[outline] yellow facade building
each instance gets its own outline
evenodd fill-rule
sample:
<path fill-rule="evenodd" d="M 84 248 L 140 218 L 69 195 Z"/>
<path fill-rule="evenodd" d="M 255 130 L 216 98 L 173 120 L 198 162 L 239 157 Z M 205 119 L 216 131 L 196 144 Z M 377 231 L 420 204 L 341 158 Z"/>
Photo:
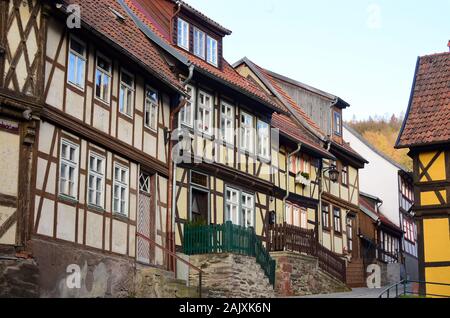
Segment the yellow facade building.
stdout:
<path fill-rule="evenodd" d="M 419 273 L 420 281 L 425 282 L 420 284 L 421 293 L 431 297 L 450 296 L 450 132 L 450 53 L 442 53 L 422 57 L 418 59 L 411 97 L 407 113 L 396 147 L 410 149 L 409 156 L 414 160 L 414 189 L 417 200 L 413 210 L 417 219 L 419 244 Z"/>

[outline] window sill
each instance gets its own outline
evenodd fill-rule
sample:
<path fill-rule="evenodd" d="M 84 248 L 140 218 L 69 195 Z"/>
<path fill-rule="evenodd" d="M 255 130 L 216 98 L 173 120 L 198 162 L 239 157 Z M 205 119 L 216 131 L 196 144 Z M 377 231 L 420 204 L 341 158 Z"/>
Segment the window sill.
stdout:
<path fill-rule="evenodd" d="M 130 119 L 131 120 L 133 120 L 133 115 L 132 114 L 130 115 L 119 110 L 119 113 L 123 116 L 124 116 Z"/>
<path fill-rule="evenodd" d="M 103 208 L 95 205 L 89 204 L 88 203 L 88 208 L 89 210 L 93 210 L 93 211 L 101 213 L 105 213 L 107 211 Z"/>
<path fill-rule="evenodd" d="M 211 141 L 214 141 L 215 140 L 215 136 L 212 134 L 205 132 L 203 132 L 199 130 L 194 130 L 194 135 L 196 136 L 200 136 L 202 138 L 207 139 Z"/>
<path fill-rule="evenodd" d="M 269 158 L 258 155 L 257 158 L 260 161 L 266 164 L 270 164 L 271 163 L 271 159 Z"/>
<path fill-rule="evenodd" d="M 110 101 L 106 101 L 96 96 L 94 96 L 94 99 L 99 102 L 105 105 L 106 106 L 110 107 L 111 105 L 110 106 Z M 95 92 L 94 93 L 95 95 Z"/>
<path fill-rule="evenodd" d="M 129 217 L 127 215 L 121 214 L 117 212 L 113 212 L 112 215 L 113 219 L 119 220 L 120 221 L 127 222 L 129 221 Z"/>
<path fill-rule="evenodd" d="M 73 83 L 68 80 L 67 79 L 67 84 L 71 86 L 69 87 L 71 87 L 79 91 L 79 92 L 84 94 L 85 92 L 85 88 L 76 84 L 77 83 Z"/>
<path fill-rule="evenodd" d="M 72 204 L 77 204 L 79 203 L 78 199 L 63 194 L 59 194 L 58 197 L 60 201 Z"/>

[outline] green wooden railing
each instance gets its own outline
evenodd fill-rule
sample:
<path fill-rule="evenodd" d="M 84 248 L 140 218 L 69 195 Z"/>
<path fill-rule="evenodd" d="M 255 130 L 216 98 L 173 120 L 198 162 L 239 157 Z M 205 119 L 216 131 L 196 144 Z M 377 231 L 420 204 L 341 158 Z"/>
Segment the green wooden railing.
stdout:
<path fill-rule="evenodd" d="M 183 252 L 187 255 L 215 254 L 222 253 L 232 253 L 255 257 L 257 262 L 261 267 L 273 286 L 275 283 L 275 276 L 276 262 L 272 258 L 260 239 L 257 236 L 253 228 L 246 228 L 232 224 L 232 222 L 226 222 L 225 224 L 219 225 L 204 225 L 202 226 L 186 224 L 184 230 Z"/>

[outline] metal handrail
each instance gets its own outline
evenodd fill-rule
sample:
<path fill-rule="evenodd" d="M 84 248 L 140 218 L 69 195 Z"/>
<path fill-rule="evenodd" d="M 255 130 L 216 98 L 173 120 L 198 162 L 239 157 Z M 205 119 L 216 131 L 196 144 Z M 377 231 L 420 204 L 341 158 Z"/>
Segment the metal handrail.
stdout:
<path fill-rule="evenodd" d="M 450 286 L 450 284 L 446 283 L 429 282 L 410 280 L 404 280 L 392 285 L 385 289 L 383 291 L 379 296 L 379 298 L 383 298 L 384 295 L 388 296 L 385 298 L 390 298 L 390 294 L 392 289 L 395 288 L 395 298 L 399 298 L 400 296 L 404 296 L 408 294 L 422 296 L 430 296 L 441 297 L 450 298 L 450 296 L 448 295 L 429 294 L 425 293 L 424 295 L 419 293 L 412 292 L 408 292 L 407 289 L 407 285 L 411 283 L 423 284 L 428 285 Z M 403 293 L 399 293 L 399 287 L 402 286 L 403 288 Z"/>
<path fill-rule="evenodd" d="M 202 298 L 202 276 L 204 272 L 204 271 L 187 261 L 182 258 L 175 253 L 160 245 L 151 239 L 139 233 L 136 233 L 137 236 L 140 237 L 148 242 L 155 247 L 157 247 L 163 251 L 164 252 L 173 257 L 177 260 L 198 272 L 199 276 L 199 283 L 198 288 L 199 298 Z M 175 277 L 176 275 L 176 268 L 175 270 Z"/>

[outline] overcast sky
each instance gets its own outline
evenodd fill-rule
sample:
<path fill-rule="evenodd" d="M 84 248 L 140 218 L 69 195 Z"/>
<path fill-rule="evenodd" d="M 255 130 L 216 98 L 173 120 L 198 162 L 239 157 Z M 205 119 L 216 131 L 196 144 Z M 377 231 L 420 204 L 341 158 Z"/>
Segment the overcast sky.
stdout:
<path fill-rule="evenodd" d="M 411 0 L 382 0 L 376 1 L 356 0 L 195 0 L 185 0 L 190 4 L 224 26 L 232 30 L 233 34 L 225 38 L 224 49 L 225 58 L 232 64 L 245 55 L 261 66 L 334 94 L 349 102 L 352 106 L 344 113 L 344 120 L 350 120 L 354 115 L 359 119 L 372 115 L 396 114 L 406 111 L 417 57 L 422 55 L 447 51 L 447 43 L 450 38 L 450 0 L 431 0 L 427 1 Z"/>

